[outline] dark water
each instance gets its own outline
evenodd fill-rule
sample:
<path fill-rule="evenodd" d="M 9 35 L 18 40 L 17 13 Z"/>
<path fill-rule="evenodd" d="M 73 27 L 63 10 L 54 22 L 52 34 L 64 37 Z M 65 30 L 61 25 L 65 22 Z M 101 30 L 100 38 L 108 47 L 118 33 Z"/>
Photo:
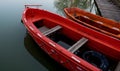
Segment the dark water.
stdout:
<path fill-rule="evenodd" d="M 44 9 L 60 15 L 64 16 L 63 12 L 63 8 L 66 7 L 70 6 L 70 0 L 0 0 L 0 71 L 68 71 L 58 64 L 41 50 L 38 46 L 27 33 L 27 32 L 24 26 L 21 22 L 21 16 L 24 9 L 24 5 L 27 4 L 39 4 L 43 6 L 39 7 Z M 89 1 L 88 3 L 86 0 L 75 0 L 75 3 L 74 1 L 73 6 L 77 6 L 83 8 L 88 11 L 93 11 L 91 12 L 95 13 L 95 8 L 93 7 L 92 9 L 92 6 Z M 84 4 L 87 3 L 86 5 Z"/>

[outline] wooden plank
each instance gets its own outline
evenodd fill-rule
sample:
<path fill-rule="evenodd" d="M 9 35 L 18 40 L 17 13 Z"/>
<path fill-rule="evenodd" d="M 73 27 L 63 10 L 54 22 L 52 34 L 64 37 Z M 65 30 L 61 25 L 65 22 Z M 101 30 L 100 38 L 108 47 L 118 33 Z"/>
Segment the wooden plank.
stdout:
<path fill-rule="evenodd" d="M 115 70 L 116 71 L 120 71 L 120 62 L 118 62 L 118 64 Z"/>
<path fill-rule="evenodd" d="M 109 4 L 111 5 L 103 4 L 98 4 L 100 9 L 111 11 L 116 12 L 120 12 L 119 8 L 116 7 L 116 6 Z"/>
<path fill-rule="evenodd" d="M 42 33 L 45 35 L 48 35 L 62 28 L 62 27 L 58 25 L 59 26 L 56 26 Z"/>
<path fill-rule="evenodd" d="M 42 34 L 44 32 L 50 29 L 45 26 L 41 26 L 43 27 L 38 28 L 40 32 L 41 30 Z"/>
<path fill-rule="evenodd" d="M 120 15 L 118 15 L 119 13 L 118 12 L 114 12 L 103 10 L 101 11 L 105 13 L 102 13 L 102 16 L 103 14 L 105 18 L 107 18 L 118 21 L 119 23 L 120 21 L 120 16 L 119 18 Z"/>
<path fill-rule="evenodd" d="M 82 38 L 78 41 L 72 46 L 67 50 L 73 53 L 86 43 L 88 40 L 89 39 L 87 39 L 83 37 L 84 38 Z"/>
<path fill-rule="evenodd" d="M 98 8 L 99 8 L 99 10 L 101 14 L 101 16 L 105 17 L 106 18 L 107 18 L 120 22 L 120 16 L 119 18 L 120 14 L 120 8 L 119 8 L 111 2 L 108 0 L 95 0 L 96 3 Z"/>

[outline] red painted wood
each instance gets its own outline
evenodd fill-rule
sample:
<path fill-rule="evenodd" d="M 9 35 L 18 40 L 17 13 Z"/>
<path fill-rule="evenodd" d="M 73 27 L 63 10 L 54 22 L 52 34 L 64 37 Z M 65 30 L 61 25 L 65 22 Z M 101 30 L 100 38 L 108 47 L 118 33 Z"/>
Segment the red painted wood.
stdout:
<path fill-rule="evenodd" d="M 61 46 L 51 40 L 44 35 L 37 29 L 33 23 L 38 20 L 46 19 L 45 25 L 47 25 L 50 27 L 48 28 L 58 25 L 62 26 L 62 33 L 63 33 L 67 36 L 75 41 L 79 40 L 82 37 L 84 37 L 88 39 L 88 41 L 87 45 L 91 47 L 91 49 L 95 50 L 104 54 L 114 59 L 120 60 L 120 40 L 113 38 L 104 34 L 100 33 L 96 31 L 86 27 L 68 19 L 64 18 L 60 16 L 49 12 L 44 10 L 39 9 L 27 8 L 26 8 L 22 16 L 22 19 L 25 26 L 30 34 L 39 46 L 54 59 L 58 62 L 60 63 L 71 71 L 100 71 L 102 70 L 92 65 L 86 61 L 79 57 L 74 54 L 73 54 L 65 49 Z M 54 22 L 52 23 L 48 22 L 50 21 Z M 49 23 L 51 24 L 48 24 Z"/>

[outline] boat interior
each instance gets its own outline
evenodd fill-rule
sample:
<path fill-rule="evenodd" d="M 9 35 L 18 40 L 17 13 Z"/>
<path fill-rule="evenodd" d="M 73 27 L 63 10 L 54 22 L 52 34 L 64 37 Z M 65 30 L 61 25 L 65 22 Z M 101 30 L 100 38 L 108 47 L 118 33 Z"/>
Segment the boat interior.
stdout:
<path fill-rule="evenodd" d="M 99 28 L 108 32 L 112 33 L 116 35 L 119 35 L 120 33 L 120 29 L 116 27 L 107 25 L 102 22 L 98 21 L 95 21 L 85 16 L 79 15 L 81 16 L 76 16 L 75 18 L 79 20 L 84 22 L 89 25 L 89 24 L 97 28 Z"/>
<path fill-rule="evenodd" d="M 58 24 L 60 23 L 56 23 L 46 19 L 42 19 L 34 22 L 33 22 L 37 29 L 41 30 L 39 31 L 41 32 L 47 37 L 61 46 L 70 52 L 81 58 L 94 65 L 95 66 L 99 67 L 100 68 L 105 71 L 107 70 L 114 71 L 113 68 L 114 70 L 117 64 L 117 61 L 113 61 L 115 60 L 110 59 L 106 56 L 105 56 L 102 54 L 91 49 L 90 50 L 90 46 L 87 45 L 87 44 L 89 40 L 89 39 L 86 38 L 79 35 L 74 34 L 76 35 L 71 35 L 75 33 L 71 31 L 72 32 L 68 32 L 70 30 L 61 25 Z M 78 37 L 77 39 L 72 36 L 74 36 Z M 67 35 L 66 33 L 67 32 Z"/>

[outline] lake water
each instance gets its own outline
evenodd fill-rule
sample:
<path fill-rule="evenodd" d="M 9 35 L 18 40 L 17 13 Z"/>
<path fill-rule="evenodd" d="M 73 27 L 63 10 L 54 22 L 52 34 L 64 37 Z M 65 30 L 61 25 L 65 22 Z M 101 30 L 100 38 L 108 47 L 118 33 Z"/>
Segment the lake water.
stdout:
<path fill-rule="evenodd" d="M 38 46 L 29 35 L 26 30 L 24 26 L 21 22 L 21 16 L 24 9 L 24 5 L 27 4 L 37 4 L 42 5 L 40 8 L 47 10 L 54 13 L 58 14 L 62 16 L 64 16 L 63 9 L 65 7 L 70 7 L 70 0 L 0 0 L 0 35 L 0 71 L 67 71 L 66 69 L 61 66 L 52 59 L 44 52 L 40 49 L 39 48 Z M 95 13 L 95 8 L 93 7 L 92 9 L 92 5 L 91 4 L 89 4 L 93 2 L 88 2 L 85 0 L 75 0 L 75 3 L 74 1 L 73 6 L 77 6 L 88 11 Z M 85 4 L 86 3 L 88 4 Z"/>

